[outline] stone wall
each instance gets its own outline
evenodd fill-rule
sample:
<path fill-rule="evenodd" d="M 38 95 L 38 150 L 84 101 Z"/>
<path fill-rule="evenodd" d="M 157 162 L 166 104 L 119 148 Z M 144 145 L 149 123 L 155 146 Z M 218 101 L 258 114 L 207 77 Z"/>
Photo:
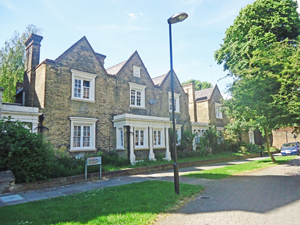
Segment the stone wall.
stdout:
<path fill-rule="evenodd" d="M 208 125 L 210 121 L 209 118 L 209 105 L 208 101 L 198 101 L 197 103 L 196 101 L 197 118 L 197 122 L 202 123 L 208 123 Z"/>
<path fill-rule="evenodd" d="M 272 131 L 273 139 L 273 146 L 277 148 L 281 148 L 283 143 L 294 142 L 300 142 L 300 135 L 295 134 L 296 139 L 295 137 L 294 139 L 294 133 L 292 133 L 294 129 L 291 127 L 286 127 L 288 128 L 283 128 Z"/>

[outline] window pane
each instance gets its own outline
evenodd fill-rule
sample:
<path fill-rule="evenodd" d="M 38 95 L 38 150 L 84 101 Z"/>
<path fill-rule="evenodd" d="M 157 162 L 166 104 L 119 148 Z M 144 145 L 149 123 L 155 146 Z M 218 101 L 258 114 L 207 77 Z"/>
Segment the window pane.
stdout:
<path fill-rule="evenodd" d="M 81 126 L 74 126 L 73 142 L 73 147 L 80 147 L 80 143 L 81 131 Z"/>
<path fill-rule="evenodd" d="M 136 91 L 135 90 L 131 90 L 131 105 L 135 105 L 135 93 Z"/>
<path fill-rule="evenodd" d="M 90 82 L 88 81 L 83 81 L 83 98 L 88 99 L 89 99 L 90 91 Z"/>
<path fill-rule="evenodd" d="M 161 131 L 157 131 L 157 137 L 158 135 L 157 141 L 158 139 L 158 145 L 161 145 Z"/>
<path fill-rule="evenodd" d="M 135 133 L 136 133 L 135 138 L 135 145 L 138 146 L 139 146 L 139 130 L 136 130 Z"/>
<path fill-rule="evenodd" d="M 123 146 L 123 129 L 120 129 L 120 146 L 124 147 Z"/>
<path fill-rule="evenodd" d="M 142 130 L 140 130 L 140 145 L 143 146 L 144 144 L 144 131 Z"/>
<path fill-rule="evenodd" d="M 141 92 L 140 91 L 136 91 L 137 99 L 137 106 L 141 106 Z"/>
<path fill-rule="evenodd" d="M 172 98 L 169 98 L 169 110 L 172 111 Z"/>
<path fill-rule="evenodd" d="M 89 147 L 90 145 L 90 126 L 83 126 L 83 147 Z"/>
<path fill-rule="evenodd" d="M 157 145 L 156 141 L 157 141 L 156 135 L 156 131 L 154 131 L 154 145 Z"/>
<path fill-rule="evenodd" d="M 80 98 L 81 96 L 81 80 L 75 79 L 74 95 L 74 97 L 76 97 Z"/>

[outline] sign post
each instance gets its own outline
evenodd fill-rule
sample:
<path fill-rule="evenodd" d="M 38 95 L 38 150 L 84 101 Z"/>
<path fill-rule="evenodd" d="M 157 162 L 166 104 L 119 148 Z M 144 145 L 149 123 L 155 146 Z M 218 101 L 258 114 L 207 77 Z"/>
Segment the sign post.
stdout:
<path fill-rule="evenodd" d="M 85 181 L 87 181 L 87 166 L 94 165 L 100 165 L 100 181 L 102 177 L 102 168 L 101 157 L 90 157 L 92 158 L 88 158 L 86 159 L 85 168 Z"/>

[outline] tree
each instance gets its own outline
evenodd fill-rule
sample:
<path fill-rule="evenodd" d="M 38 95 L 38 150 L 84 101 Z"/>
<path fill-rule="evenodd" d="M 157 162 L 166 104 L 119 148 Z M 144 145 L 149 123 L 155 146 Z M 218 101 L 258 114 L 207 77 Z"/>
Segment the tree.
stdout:
<path fill-rule="evenodd" d="M 229 89 L 233 98 L 224 102 L 224 109 L 229 117 L 233 120 L 236 127 L 243 128 L 259 128 L 266 137 L 267 141 L 267 148 L 270 156 L 275 163 L 275 160 L 270 153 L 268 135 L 271 129 L 278 128 L 290 124 L 288 108 L 284 105 L 276 103 L 276 96 L 281 96 L 282 80 L 282 71 L 285 66 L 284 57 L 287 57 L 287 51 L 282 51 L 276 52 L 275 47 L 281 42 L 288 39 L 287 44 L 292 47 L 295 39 L 300 35 L 300 23 L 299 16 L 297 12 L 297 2 L 290 0 L 257 0 L 252 4 L 242 9 L 232 25 L 226 31 L 224 42 L 219 50 L 215 51 L 215 58 L 219 64 L 224 63 L 224 70 L 229 70 L 230 74 L 236 77 L 236 79 Z M 270 49 L 275 50 L 269 54 Z"/>
<path fill-rule="evenodd" d="M 4 86 L 3 101 L 5 102 L 9 102 L 13 103 L 15 99 L 16 90 L 16 86 L 17 82 L 23 82 L 23 78 L 25 65 L 25 47 L 24 43 L 31 33 L 41 34 L 41 29 L 34 25 L 28 25 L 25 31 L 20 35 L 16 30 L 15 32 L 10 40 L 6 41 L 4 47 L 0 51 L 0 83 L 3 88 Z"/>
<path fill-rule="evenodd" d="M 300 21 L 299 16 L 296 10 L 297 8 L 297 2 L 293 0 L 257 0 L 252 4 L 250 4 L 241 10 L 239 14 L 234 21 L 233 25 L 226 29 L 224 41 L 220 48 L 215 53 L 215 58 L 219 64 L 224 63 L 224 70 L 229 70 L 232 76 L 241 76 L 240 70 L 251 67 L 251 59 L 253 55 L 253 51 L 262 46 L 267 46 L 275 42 L 280 42 L 286 39 L 295 39 L 300 33 Z"/>
<path fill-rule="evenodd" d="M 241 79 L 236 81 L 229 89 L 233 96 L 231 99 L 224 101 L 223 107 L 227 116 L 233 120 L 235 125 L 246 129 L 250 127 L 260 129 L 260 130 L 266 138 L 268 152 L 273 161 L 276 162 L 271 153 L 270 152 L 268 136 L 272 129 L 279 127 L 287 122 L 281 117 L 286 113 L 284 109 L 279 109 L 272 106 L 273 100 L 272 93 L 276 94 L 280 85 L 275 78 L 256 76 L 261 71 L 259 70 L 255 69 L 247 72 L 247 79 Z"/>
<path fill-rule="evenodd" d="M 196 91 L 199 90 L 200 90 L 212 87 L 212 84 L 208 82 L 204 81 L 202 82 L 199 80 L 192 79 L 188 80 L 182 83 L 182 85 L 192 83 L 194 83 L 194 86 Z"/>

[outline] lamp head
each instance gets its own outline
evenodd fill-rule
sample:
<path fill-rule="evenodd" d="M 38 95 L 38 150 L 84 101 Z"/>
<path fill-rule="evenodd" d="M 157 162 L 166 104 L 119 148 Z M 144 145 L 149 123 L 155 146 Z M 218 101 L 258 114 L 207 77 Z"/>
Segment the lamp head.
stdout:
<path fill-rule="evenodd" d="M 188 14 L 186 13 L 181 12 L 183 13 L 179 13 L 172 16 L 167 20 L 169 24 L 173 24 L 175 23 L 182 22 L 184 20 L 188 17 Z"/>

